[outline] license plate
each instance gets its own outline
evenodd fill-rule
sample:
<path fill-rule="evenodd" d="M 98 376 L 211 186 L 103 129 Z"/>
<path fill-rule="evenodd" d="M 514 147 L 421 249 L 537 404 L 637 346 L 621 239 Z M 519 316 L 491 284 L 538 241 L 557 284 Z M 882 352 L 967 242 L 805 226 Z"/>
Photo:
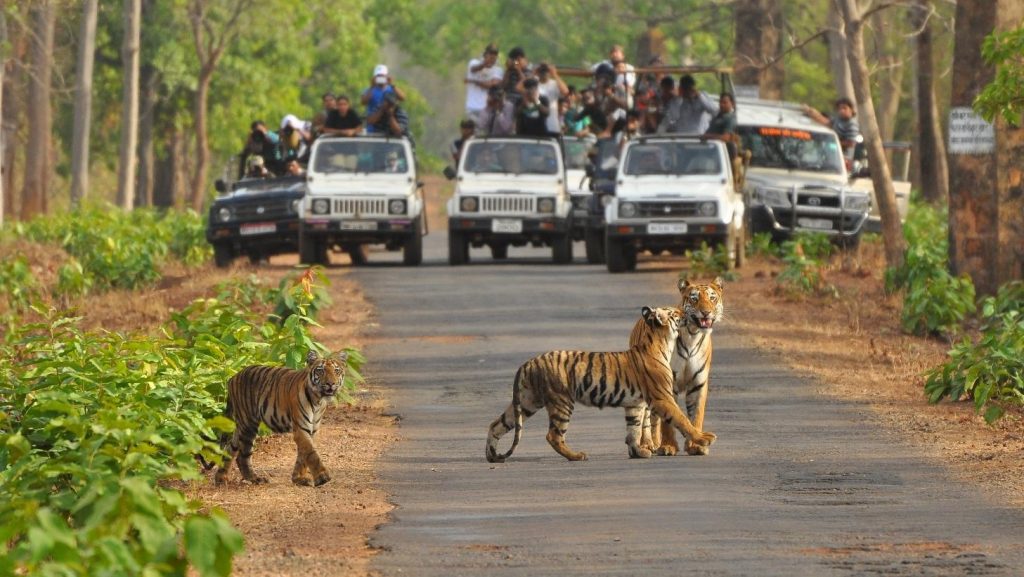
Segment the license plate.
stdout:
<path fill-rule="evenodd" d="M 522 220 L 516 219 L 492 219 L 492 232 L 497 233 L 521 233 L 523 229 L 523 225 Z"/>
<path fill-rule="evenodd" d="M 244 236 L 273 233 L 276 232 L 276 225 L 273 223 L 254 223 L 252 224 L 244 224 L 240 225 L 239 233 Z"/>
<path fill-rule="evenodd" d="M 347 230 L 370 231 L 377 230 L 377 222 L 373 221 L 342 221 L 340 224 L 340 230 Z"/>
<path fill-rule="evenodd" d="M 686 234 L 688 229 L 687 223 L 649 223 L 647 226 L 647 234 Z"/>
<path fill-rule="evenodd" d="M 830 230 L 833 228 L 833 224 L 831 220 L 826 219 L 798 218 L 797 222 L 800 227 L 819 230 Z"/>

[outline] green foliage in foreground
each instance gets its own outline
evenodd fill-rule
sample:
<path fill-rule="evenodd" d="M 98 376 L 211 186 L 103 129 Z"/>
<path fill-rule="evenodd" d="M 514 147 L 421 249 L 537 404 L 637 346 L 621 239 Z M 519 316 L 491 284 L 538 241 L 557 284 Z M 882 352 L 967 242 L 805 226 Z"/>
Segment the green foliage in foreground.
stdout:
<path fill-rule="evenodd" d="M 298 279 L 269 290 L 250 283 L 225 286 L 216 298 L 198 300 L 172 318 L 160 337 L 82 331 L 77 319 L 55 311 L 35 310 L 43 318 L 37 323 L 14 323 L 0 344 L 0 519 L 0 574 L 65 575 L 185 575 L 193 570 L 204 576 L 230 575 L 232 556 L 242 549 L 242 537 L 219 511 L 203 511 L 200 503 L 187 500 L 175 486 L 200 477 L 194 456 L 216 457 L 220 449 L 210 440 L 234 426 L 222 416 L 227 378 L 249 363 L 294 364 L 293 350 L 310 346 L 325 350 L 309 336 L 310 311 L 319 306 L 317 288 L 325 279 L 310 269 Z M 270 302 L 288 299 L 287 316 L 267 319 L 251 307 L 252 302 Z M 362 356 L 350 353 L 350 362 L 362 363 Z"/>
<path fill-rule="evenodd" d="M 822 233 L 798 232 L 790 239 L 781 244 L 781 257 L 785 266 L 776 279 L 779 286 L 792 296 L 835 294 L 835 288 L 825 282 L 824 271 L 834 247 L 828 237 Z"/>
<path fill-rule="evenodd" d="M 985 39 L 982 48 L 982 54 L 986 61 L 995 68 L 995 79 L 977 96 L 973 107 L 989 122 L 994 122 L 997 117 L 1001 117 L 1009 124 L 1019 126 L 1024 118 L 1024 61 L 1021 57 L 1024 52 L 1024 26 L 1014 30 L 1002 32 L 994 32 Z"/>
<path fill-rule="evenodd" d="M 926 373 L 925 393 L 933 404 L 946 397 L 957 399 L 966 396 L 972 398 L 977 411 L 985 410 L 985 420 L 992 423 L 1004 414 L 1004 409 L 993 401 L 1011 402 L 1024 406 L 1024 304 L 1024 284 L 1019 281 L 1002 286 L 997 295 L 984 300 L 982 304 L 983 325 L 981 335 L 977 342 L 966 339 L 955 345 L 949 353 L 950 360 Z"/>
<path fill-rule="evenodd" d="M 901 320 L 904 331 L 918 335 L 957 334 L 965 318 L 975 311 L 975 291 L 972 281 L 966 274 L 956 278 L 950 274 L 948 266 L 948 251 L 947 218 L 944 210 L 938 210 L 926 204 L 915 204 L 910 207 L 904 228 L 904 233 L 908 246 L 903 267 L 886 270 L 886 286 L 889 291 L 905 289 Z"/>
<path fill-rule="evenodd" d="M 26 223 L 18 223 L 14 228 L 14 234 L 33 241 L 58 243 L 72 258 L 59 272 L 58 293 L 68 295 L 83 294 L 91 290 L 105 290 L 113 288 L 133 289 L 153 283 L 160 278 L 160 269 L 171 255 L 189 265 L 197 265 L 209 259 L 212 251 L 204 236 L 205 226 L 202 218 L 194 212 L 159 212 L 148 208 L 125 212 L 111 206 L 89 205 L 65 214 L 40 216 Z"/>
<path fill-rule="evenodd" d="M 688 268 L 680 276 L 692 279 L 710 279 L 720 276 L 726 281 L 735 281 L 738 277 L 737 272 L 729 270 L 729 252 L 726 247 L 719 245 L 710 248 L 707 242 L 702 241 L 700 247 L 694 250 L 687 250 L 685 254 L 688 260 Z"/>

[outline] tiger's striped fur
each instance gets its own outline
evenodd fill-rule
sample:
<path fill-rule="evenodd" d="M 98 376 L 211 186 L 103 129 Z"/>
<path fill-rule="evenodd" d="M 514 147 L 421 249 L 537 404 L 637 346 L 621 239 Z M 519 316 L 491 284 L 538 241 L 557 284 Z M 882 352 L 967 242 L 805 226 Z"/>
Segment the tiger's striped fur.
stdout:
<path fill-rule="evenodd" d="M 311 349 L 306 357 L 306 367 L 300 370 L 259 365 L 248 366 L 229 379 L 225 414 L 235 422 L 236 427 L 230 439 L 222 438 L 222 447 L 227 449 L 228 457 L 215 474 L 215 483 L 224 483 L 232 463 L 237 457 L 238 467 L 244 479 L 253 483 L 266 483 L 268 478 L 255 474 L 249 464 L 260 423 L 264 423 L 275 433 L 292 432 L 297 448 L 297 456 L 292 475 L 292 482 L 298 485 L 321 485 L 329 481 L 330 477 L 311 441 L 318 430 L 328 402 L 342 386 L 347 368 L 347 354 L 343 352 L 322 358 Z"/>
<path fill-rule="evenodd" d="M 626 441 L 630 456 L 636 458 L 650 458 L 651 451 L 640 446 L 642 421 L 645 408 L 649 406 L 668 423 L 672 424 L 697 445 L 707 446 L 714 441 L 716 435 L 695 429 L 674 400 L 670 364 L 682 317 L 682 310 L 673 308 L 652 309 L 644 306 L 642 313 L 643 322 L 649 327 L 640 342 L 622 352 L 550 351 L 531 359 L 519 367 L 514 380 L 512 402 L 490 426 L 484 455 L 489 462 L 502 462 L 513 453 L 521 438 L 524 420 L 542 408 L 547 408 L 549 419 L 548 441 L 554 450 L 569 460 L 586 460 L 586 453 L 573 451 L 565 444 L 565 434 L 576 403 L 599 407 L 622 407 L 626 409 L 627 436 Z M 515 431 L 511 448 L 504 454 L 497 453 L 497 442 L 513 427 Z"/>
<path fill-rule="evenodd" d="M 684 313 L 684 317 L 677 341 L 672 365 L 675 376 L 673 389 L 675 396 L 684 395 L 687 414 L 696 429 L 702 430 L 710 378 L 712 355 L 712 342 L 711 335 L 714 324 L 723 316 L 723 280 L 717 276 L 710 284 L 698 284 L 683 279 L 678 286 L 682 299 L 681 307 Z M 660 455 L 676 455 L 679 450 L 673 428 L 659 422 L 658 415 L 647 412 L 652 432 L 652 444 Z M 692 455 L 708 455 L 709 446 L 695 444 L 687 440 L 684 451 Z M 643 338 L 644 327 L 638 326 L 630 338 L 631 346 Z"/>

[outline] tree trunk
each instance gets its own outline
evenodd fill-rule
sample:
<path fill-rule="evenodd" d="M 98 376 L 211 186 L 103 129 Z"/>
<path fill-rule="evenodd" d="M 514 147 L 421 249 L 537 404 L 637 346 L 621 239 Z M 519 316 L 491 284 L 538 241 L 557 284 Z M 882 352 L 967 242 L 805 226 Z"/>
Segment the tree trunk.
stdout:
<path fill-rule="evenodd" d="M 124 83 L 122 109 L 122 122 L 118 187 L 118 205 L 125 210 L 132 210 L 134 206 L 136 177 L 139 110 L 139 61 L 141 18 L 141 0 L 124 0 L 124 15 L 125 27 L 122 51 L 122 58 L 124 69 Z"/>
<path fill-rule="evenodd" d="M 147 65 L 142 68 L 140 75 L 141 92 L 140 96 L 139 157 L 139 168 L 137 198 L 137 205 L 151 207 L 154 203 L 154 133 L 157 98 L 157 88 L 159 81 L 159 75 L 155 67 Z"/>
<path fill-rule="evenodd" d="M 207 130 L 207 112 L 209 89 L 212 78 L 213 69 L 204 67 L 200 74 L 196 95 L 194 127 L 196 150 L 196 164 L 191 186 L 191 207 L 198 212 L 201 212 L 205 201 L 209 159 L 209 148 Z"/>
<path fill-rule="evenodd" d="M 778 0 L 739 0 L 734 9 L 735 40 L 734 84 L 740 86 L 757 87 L 759 97 L 769 99 L 781 99 L 783 95 L 784 67 L 781 58 L 770 65 L 767 64 L 778 55 L 782 15 Z"/>
<path fill-rule="evenodd" d="M 87 194 L 89 185 L 89 165 L 92 92 L 94 58 L 96 47 L 96 30 L 98 11 L 98 0 L 83 0 L 82 17 L 77 59 L 71 168 L 71 203 L 76 206 Z"/>
<path fill-rule="evenodd" d="M 4 147 L 2 151 L 2 162 L 4 169 L 2 176 L 3 184 L 3 200 L 7 220 L 18 218 L 20 207 L 17 196 L 17 153 L 22 147 L 18 145 L 19 132 L 24 132 L 24 122 L 21 117 L 25 108 L 24 81 L 28 49 L 28 36 L 25 31 L 22 17 L 27 11 L 22 9 L 17 19 L 7 19 L 10 52 L 3 61 L 4 73 L 2 88 L 3 111 L 0 117 L 0 129 L 3 133 Z"/>
<path fill-rule="evenodd" d="M 877 119 L 881 136 L 884 141 L 894 140 L 896 132 L 896 122 L 902 96 L 904 67 L 903 63 L 907 58 L 907 44 L 904 40 L 905 36 L 902 26 L 903 20 L 894 17 L 891 10 L 881 10 L 871 16 L 871 27 L 873 31 L 874 53 L 872 60 L 877 67 L 873 77 L 877 86 L 878 102 L 876 109 Z"/>
<path fill-rule="evenodd" d="M 21 219 L 26 220 L 45 211 L 46 182 L 50 166 L 50 144 L 52 128 L 51 93 L 51 75 L 54 38 L 54 8 L 49 0 L 42 0 L 32 8 L 31 71 L 29 86 L 28 124 L 29 128 L 26 150 L 25 175 L 22 197 Z"/>
<path fill-rule="evenodd" d="M 905 253 L 905 243 L 896 203 L 896 197 L 889 168 L 878 127 L 871 91 L 870 80 L 864 49 L 863 34 L 864 21 L 855 0 L 838 0 L 842 10 L 851 78 L 857 98 L 861 130 L 864 136 L 871 172 L 871 177 L 879 207 L 887 266 L 895 269 L 903 264 Z"/>
<path fill-rule="evenodd" d="M 664 35 L 657 23 L 652 22 L 648 22 L 645 30 L 638 39 L 636 45 L 636 57 L 635 64 L 638 66 L 647 66 L 652 58 L 658 56 L 664 59 L 666 55 L 666 51 Z"/>
<path fill-rule="evenodd" d="M 988 126 L 972 112 L 973 100 L 994 77 L 994 69 L 980 56 L 983 39 L 993 31 L 1017 28 L 1024 19 L 1024 5 L 1017 0 L 961 0 L 956 5 L 955 45 L 952 77 L 954 81 L 951 96 L 949 162 L 950 173 L 949 228 L 950 266 L 954 274 L 969 274 L 979 296 L 994 294 L 1000 285 L 1011 280 L 1021 279 L 1024 266 L 1024 187 L 1024 128 L 1007 126 L 1003 119 L 996 120 L 991 139 L 978 138 L 979 130 Z"/>
<path fill-rule="evenodd" d="M 844 27 L 844 19 L 841 9 L 836 2 L 830 1 L 828 11 L 828 31 L 829 66 L 833 73 L 833 80 L 835 88 L 835 98 L 844 97 L 856 101 L 851 75 L 850 64 L 847 58 L 847 39 Z"/>
<path fill-rule="evenodd" d="M 928 16 L 932 0 L 918 0 L 919 6 L 911 11 L 911 20 L 915 30 L 919 30 L 916 40 L 917 48 L 917 90 L 918 104 L 917 108 L 918 144 L 915 155 L 920 169 L 919 188 L 925 201 L 937 206 L 946 204 L 949 193 L 949 172 L 935 92 L 934 65 L 931 25 Z"/>
<path fill-rule="evenodd" d="M 0 230 L 3 227 L 5 214 L 5 189 L 4 184 L 6 169 L 4 162 L 4 153 L 6 141 L 4 131 L 0 127 Z M 6 14 L 3 10 L 0 10 L 0 50 L 7 46 L 8 40 Z M 6 54 L 0 53 L 4 56 L 0 60 L 0 87 L 3 87 L 4 82 L 6 63 Z M 3 119 L 3 90 L 0 89 L 0 119 Z"/>

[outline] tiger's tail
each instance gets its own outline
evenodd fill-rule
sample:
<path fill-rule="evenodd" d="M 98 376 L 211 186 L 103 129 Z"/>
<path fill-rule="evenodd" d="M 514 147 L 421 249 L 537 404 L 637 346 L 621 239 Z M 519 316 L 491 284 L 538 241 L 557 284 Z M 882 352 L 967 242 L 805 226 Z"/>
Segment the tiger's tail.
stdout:
<path fill-rule="evenodd" d="M 513 443 L 508 451 L 499 455 L 497 452 L 497 442 L 499 435 L 494 434 L 495 427 L 499 426 L 504 427 L 504 413 L 491 425 L 486 450 L 486 458 L 488 462 L 504 462 L 507 458 L 511 456 L 521 440 L 524 419 L 520 396 L 521 384 L 523 376 L 523 367 L 520 367 L 516 374 L 514 381 L 512 406 L 515 418 Z"/>

